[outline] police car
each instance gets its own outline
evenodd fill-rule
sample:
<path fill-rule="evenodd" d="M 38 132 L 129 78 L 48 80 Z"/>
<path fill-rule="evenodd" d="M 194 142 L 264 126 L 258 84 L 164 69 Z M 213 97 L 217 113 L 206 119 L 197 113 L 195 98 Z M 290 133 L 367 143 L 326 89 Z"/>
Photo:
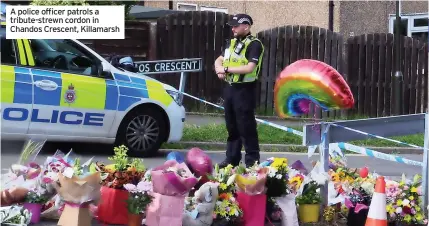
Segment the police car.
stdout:
<path fill-rule="evenodd" d="M 146 156 L 153 155 L 164 142 L 175 142 L 181 139 L 183 132 L 185 117 L 185 110 L 182 104 L 181 96 L 175 88 L 146 76 L 134 73 L 115 67 L 101 56 L 77 40 L 65 39 L 6 39 L 6 24 L 2 22 L 0 31 L 1 39 L 1 137 L 6 140 L 43 139 L 50 141 L 87 142 L 108 143 L 128 146 L 131 155 Z"/>

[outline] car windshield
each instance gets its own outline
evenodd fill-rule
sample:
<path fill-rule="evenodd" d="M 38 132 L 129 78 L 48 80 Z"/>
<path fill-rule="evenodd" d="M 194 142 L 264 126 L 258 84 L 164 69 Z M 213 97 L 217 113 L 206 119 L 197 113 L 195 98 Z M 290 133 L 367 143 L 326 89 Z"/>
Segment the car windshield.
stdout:
<path fill-rule="evenodd" d="M 59 40 L 55 39 L 32 39 L 34 40 L 30 40 L 33 51 L 40 52 L 50 52 L 55 51 L 63 53 L 71 54 L 80 56 L 85 55 L 77 49 L 75 48 L 71 45 L 71 41 L 66 39 Z"/>

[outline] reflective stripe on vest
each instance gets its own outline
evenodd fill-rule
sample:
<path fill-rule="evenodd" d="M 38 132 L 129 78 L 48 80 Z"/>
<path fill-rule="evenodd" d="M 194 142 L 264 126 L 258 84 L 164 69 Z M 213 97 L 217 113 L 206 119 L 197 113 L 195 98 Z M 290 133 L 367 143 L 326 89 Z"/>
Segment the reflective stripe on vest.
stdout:
<path fill-rule="evenodd" d="M 258 79 L 259 74 L 262 62 L 262 59 L 264 51 L 264 47 L 260 40 L 253 36 L 248 36 L 244 41 L 244 46 L 240 54 L 236 54 L 234 51 L 236 44 L 237 38 L 232 39 L 229 47 L 225 53 L 223 64 L 224 67 L 234 67 L 238 66 L 247 65 L 248 61 L 245 55 L 249 44 L 253 41 L 257 41 L 261 43 L 262 48 L 262 52 L 259 58 L 258 63 L 254 70 L 250 73 L 246 74 L 238 74 L 228 73 L 225 80 L 230 83 L 237 83 L 252 82 Z"/>

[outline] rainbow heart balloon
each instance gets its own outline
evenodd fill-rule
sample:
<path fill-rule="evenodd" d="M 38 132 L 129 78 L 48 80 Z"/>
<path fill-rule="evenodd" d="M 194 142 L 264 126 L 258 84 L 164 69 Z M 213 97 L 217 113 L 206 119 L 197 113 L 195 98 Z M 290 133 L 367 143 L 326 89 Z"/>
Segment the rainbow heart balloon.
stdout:
<path fill-rule="evenodd" d="M 309 112 L 310 104 L 314 103 L 320 107 L 325 111 L 337 109 L 348 109 L 354 107 L 354 100 L 353 95 L 348 85 L 341 75 L 331 66 L 317 60 L 303 59 L 295 62 L 286 67 L 277 77 L 274 89 L 274 100 L 276 112 L 279 117 L 283 118 L 305 114 Z"/>

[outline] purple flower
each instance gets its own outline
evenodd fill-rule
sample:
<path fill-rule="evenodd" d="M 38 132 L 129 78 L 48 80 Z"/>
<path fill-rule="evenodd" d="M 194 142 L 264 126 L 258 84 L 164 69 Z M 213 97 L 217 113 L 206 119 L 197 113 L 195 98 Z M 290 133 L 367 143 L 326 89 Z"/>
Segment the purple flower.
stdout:
<path fill-rule="evenodd" d="M 148 192 L 152 191 L 152 183 L 150 182 L 144 181 L 140 181 L 137 185 L 137 190 L 140 192 Z"/>
<path fill-rule="evenodd" d="M 127 191 L 131 192 L 135 192 L 137 191 L 137 187 L 133 184 L 127 183 L 129 184 L 125 184 L 124 187 Z"/>

